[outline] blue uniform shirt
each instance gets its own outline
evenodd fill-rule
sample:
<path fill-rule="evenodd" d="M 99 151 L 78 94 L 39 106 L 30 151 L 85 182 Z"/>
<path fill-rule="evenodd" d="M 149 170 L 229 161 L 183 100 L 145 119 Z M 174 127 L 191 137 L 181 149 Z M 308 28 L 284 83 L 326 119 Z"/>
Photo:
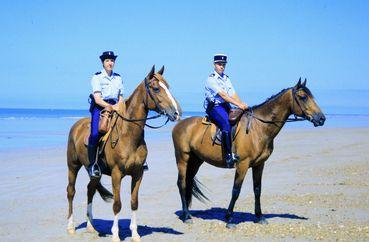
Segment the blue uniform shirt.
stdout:
<path fill-rule="evenodd" d="M 223 73 L 223 77 L 221 77 L 215 70 L 208 78 L 205 83 L 205 95 L 204 108 L 206 109 L 210 101 L 215 103 L 215 105 L 226 102 L 223 98 L 222 98 L 217 94 L 221 91 L 225 92 L 228 96 L 232 97 L 235 93 L 235 91 L 231 82 L 228 76 L 224 74 Z"/>
<path fill-rule="evenodd" d="M 101 97 L 105 100 L 109 99 L 113 99 L 118 102 L 118 95 L 123 95 L 123 82 L 119 74 L 113 72 L 111 76 L 109 76 L 106 72 L 104 68 L 101 72 L 98 72 L 92 77 L 91 82 L 93 94 L 98 92 L 101 93 Z"/>

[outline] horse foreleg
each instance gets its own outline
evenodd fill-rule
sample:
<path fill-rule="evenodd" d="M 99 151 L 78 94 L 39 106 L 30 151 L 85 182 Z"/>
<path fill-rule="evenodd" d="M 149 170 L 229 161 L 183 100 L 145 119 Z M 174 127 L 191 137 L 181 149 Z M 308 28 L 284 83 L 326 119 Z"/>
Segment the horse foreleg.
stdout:
<path fill-rule="evenodd" d="M 137 224 L 136 217 L 136 213 L 138 209 L 138 193 L 141 182 L 142 180 L 143 174 L 142 171 L 139 175 L 135 176 L 132 177 L 131 190 L 131 209 L 132 213 L 130 225 L 130 229 L 132 234 L 132 241 L 138 242 L 136 241 L 141 241 L 140 236 L 137 231 Z"/>
<path fill-rule="evenodd" d="M 87 227 L 86 225 L 87 232 L 93 233 L 96 232 L 96 231 L 93 225 L 93 220 L 92 205 L 93 197 L 96 192 L 96 189 L 100 179 L 93 178 L 95 179 L 91 179 L 87 187 L 87 215 L 86 213 Z"/>
<path fill-rule="evenodd" d="M 111 173 L 113 190 L 114 201 L 113 206 L 114 218 L 113 225 L 111 229 L 112 235 L 112 241 L 120 241 L 119 234 L 118 215 L 121 209 L 120 191 L 121 185 L 121 181 L 122 177 L 121 172 L 118 166 L 117 166 L 112 169 L 112 175 Z"/>
<path fill-rule="evenodd" d="M 253 187 L 255 199 L 255 210 L 256 222 L 260 224 L 268 224 L 267 220 L 266 220 L 262 214 L 260 202 L 261 190 L 261 185 L 262 175 L 264 166 L 264 162 L 260 165 L 252 168 L 253 176 Z"/>
<path fill-rule="evenodd" d="M 239 196 L 243 182 L 244 179 L 247 172 L 247 169 L 248 167 L 240 165 L 236 168 L 234 183 L 232 191 L 232 197 L 229 205 L 228 208 L 226 216 L 227 225 L 225 226 L 228 228 L 235 228 L 236 225 L 233 220 L 233 212 L 235 204 Z"/>
<path fill-rule="evenodd" d="M 75 184 L 78 172 L 81 167 L 81 165 L 79 166 L 68 166 L 68 178 L 67 195 L 69 206 L 68 219 L 67 230 L 69 234 L 75 234 L 75 229 L 73 217 L 73 201 L 75 193 Z"/>

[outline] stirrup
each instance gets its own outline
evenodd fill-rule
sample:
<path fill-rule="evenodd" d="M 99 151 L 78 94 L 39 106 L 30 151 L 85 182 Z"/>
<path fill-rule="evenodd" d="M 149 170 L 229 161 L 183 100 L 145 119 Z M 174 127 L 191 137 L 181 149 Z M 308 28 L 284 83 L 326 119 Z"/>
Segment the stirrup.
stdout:
<path fill-rule="evenodd" d="M 240 158 L 238 154 L 232 153 L 232 158 L 235 163 L 239 162 Z"/>
<path fill-rule="evenodd" d="M 93 165 L 89 167 L 89 173 L 88 171 L 90 178 L 100 178 L 101 176 L 101 170 L 98 164 L 96 163 L 93 164 Z"/>
<path fill-rule="evenodd" d="M 239 162 L 239 156 L 237 154 L 231 153 L 232 154 L 227 154 L 226 157 L 225 161 L 226 161 L 227 168 L 235 168 L 235 163 Z"/>

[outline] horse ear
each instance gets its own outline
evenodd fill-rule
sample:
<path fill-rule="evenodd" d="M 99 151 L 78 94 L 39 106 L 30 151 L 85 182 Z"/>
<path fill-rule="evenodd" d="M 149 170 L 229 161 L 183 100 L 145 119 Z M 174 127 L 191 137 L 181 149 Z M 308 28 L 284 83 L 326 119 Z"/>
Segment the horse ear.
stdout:
<path fill-rule="evenodd" d="M 151 70 L 146 77 L 146 79 L 150 80 L 151 79 L 153 78 L 155 71 L 155 65 L 153 65 Z"/>
<path fill-rule="evenodd" d="M 158 72 L 158 74 L 163 75 L 164 69 L 164 64 L 162 67 Z"/>
<path fill-rule="evenodd" d="M 303 83 L 301 84 L 304 88 L 306 85 L 307 79 L 305 78 Z"/>
<path fill-rule="evenodd" d="M 298 82 L 295 86 L 295 90 L 296 89 L 300 88 L 301 84 L 301 77 L 300 77 Z"/>

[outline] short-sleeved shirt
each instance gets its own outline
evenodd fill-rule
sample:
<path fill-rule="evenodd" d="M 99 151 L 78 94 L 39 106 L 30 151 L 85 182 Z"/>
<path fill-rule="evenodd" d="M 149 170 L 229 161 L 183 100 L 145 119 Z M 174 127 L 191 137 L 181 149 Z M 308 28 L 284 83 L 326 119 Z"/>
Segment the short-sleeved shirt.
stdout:
<path fill-rule="evenodd" d="M 106 72 L 104 68 L 101 72 L 97 72 L 92 78 L 91 81 L 92 89 L 93 93 L 101 93 L 101 96 L 103 100 L 112 99 L 118 101 L 119 97 L 123 95 L 123 83 L 122 79 L 119 74 L 113 72 L 111 76 L 109 76 Z"/>
<path fill-rule="evenodd" d="M 222 103 L 226 102 L 218 93 L 221 91 L 225 92 L 228 96 L 232 97 L 235 93 L 235 91 L 231 82 L 228 76 L 224 74 L 223 73 L 223 77 L 219 75 L 215 70 L 208 78 L 205 83 L 205 95 L 204 108 L 206 109 L 209 103 L 210 102 L 214 102 L 215 105 L 218 105 Z"/>

